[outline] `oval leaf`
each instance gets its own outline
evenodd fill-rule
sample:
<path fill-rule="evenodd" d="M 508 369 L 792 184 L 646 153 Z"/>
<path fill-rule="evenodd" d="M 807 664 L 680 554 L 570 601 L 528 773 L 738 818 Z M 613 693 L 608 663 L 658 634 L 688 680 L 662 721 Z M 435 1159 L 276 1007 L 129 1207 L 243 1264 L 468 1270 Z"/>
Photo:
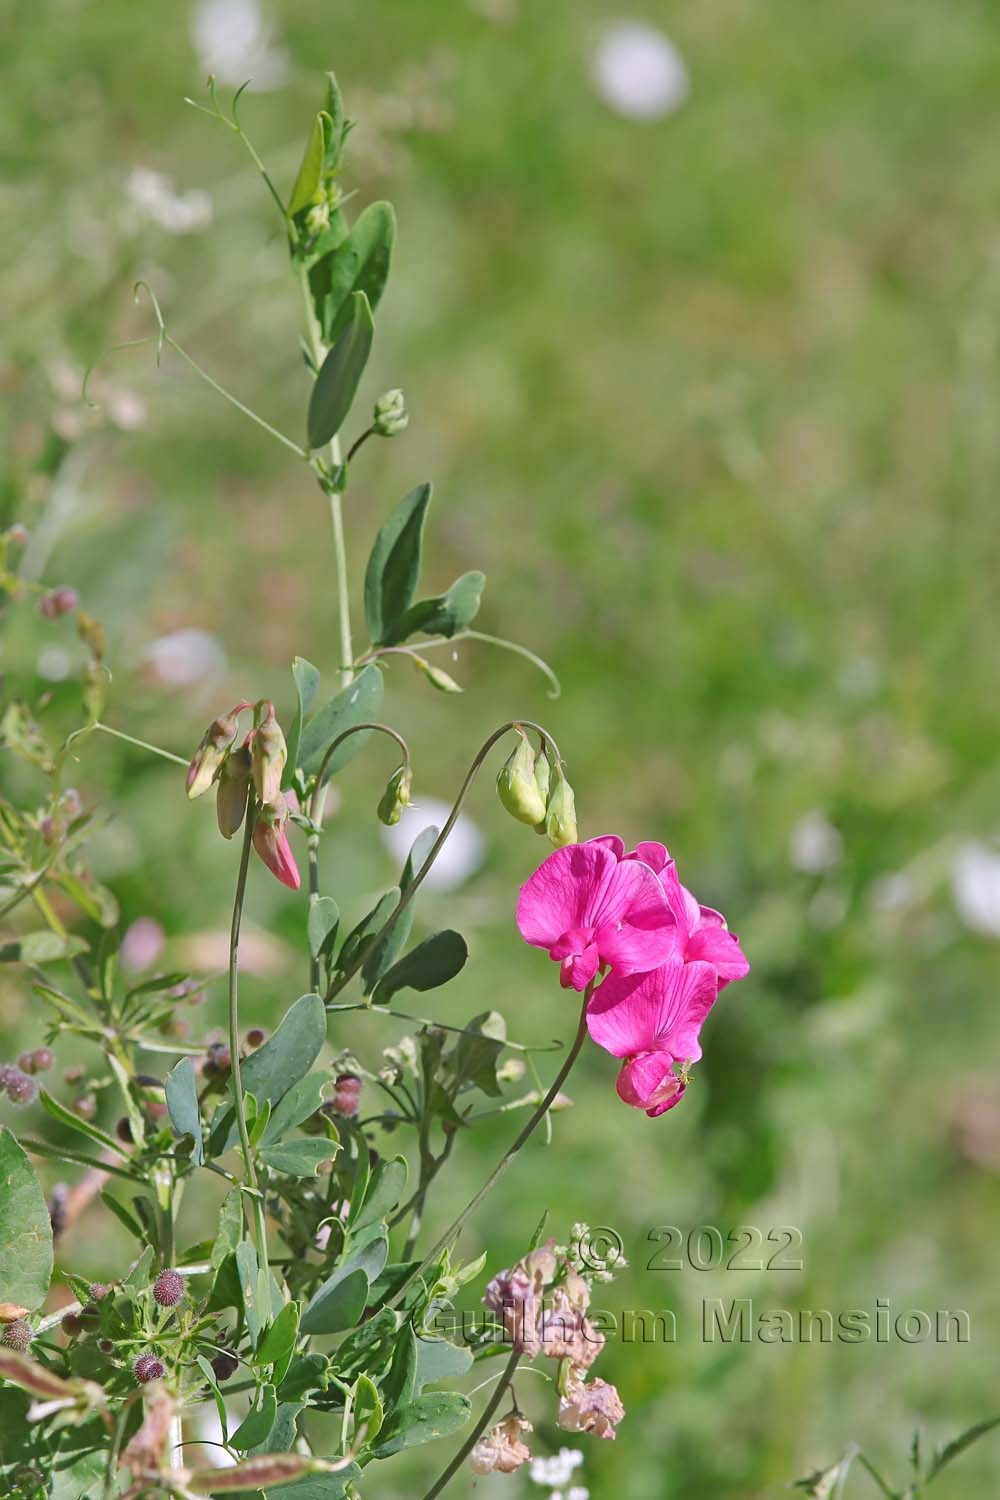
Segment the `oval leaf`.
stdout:
<path fill-rule="evenodd" d="M 259 1153 L 261 1159 L 275 1171 L 291 1176 L 308 1177 L 314 1175 L 322 1163 L 333 1159 L 340 1149 L 339 1144 L 326 1138 L 319 1139 L 303 1137 L 262 1147 Z"/>
<path fill-rule="evenodd" d="M 486 580 L 483 572 L 471 571 L 459 577 L 445 594 L 436 598 L 419 601 L 411 606 L 388 629 L 381 644 L 397 644 L 416 632 L 451 637 L 469 625 L 478 612 Z"/>
<path fill-rule="evenodd" d="M 316 450 L 330 441 L 339 431 L 350 410 L 370 354 L 374 333 L 374 325 L 368 300 L 363 292 L 355 292 L 350 299 L 350 318 L 324 360 L 313 387 L 307 415 L 307 439 L 310 447 Z"/>
<path fill-rule="evenodd" d="M 382 707 L 384 685 L 381 671 L 373 664 L 369 664 L 339 693 L 319 710 L 302 732 L 299 754 L 299 765 L 309 775 L 318 771 L 327 748 L 343 731 L 360 723 L 377 719 Z M 327 775 L 335 774 L 363 748 L 370 736 L 366 733 L 358 733 L 345 740 L 332 757 L 327 768 Z"/>
<path fill-rule="evenodd" d="M 5 1126 L 0 1131 L 0 1300 L 17 1304 L 31 1311 L 39 1307 L 47 1295 L 53 1269 L 53 1249 L 51 1223 L 41 1184 L 25 1152 Z"/>
<path fill-rule="evenodd" d="M 377 202 L 370 205 L 360 214 L 351 231 L 336 247 L 315 261 L 309 272 L 310 291 L 324 342 L 333 344 L 342 330 L 351 295 L 364 293 L 372 310 L 378 305 L 389 277 L 396 227 L 395 215 L 391 203 Z"/>
<path fill-rule="evenodd" d="M 466 1424 L 471 1414 L 470 1402 L 465 1396 L 454 1392 L 436 1392 L 422 1395 L 408 1405 L 397 1409 L 385 1422 L 380 1435 L 382 1440 L 373 1452 L 376 1458 L 385 1458 L 405 1448 L 415 1446 L 450 1434 Z"/>
<path fill-rule="evenodd" d="M 392 966 L 378 983 L 373 994 L 374 1003 L 383 1004 L 388 1002 L 395 993 L 404 988 L 411 988 L 421 992 L 437 988 L 455 977 L 465 965 L 468 957 L 468 949 L 464 938 L 458 932 L 449 929 L 433 934 Z"/>
<path fill-rule="evenodd" d="M 192 1161 L 199 1166 L 204 1160 L 202 1131 L 196 1077 L 192 1058 L 188 1056 L 181 1059 L 166 1077 L 165 1084 L 166 1104 L 172 1124 L 178 1135 L 190 1135 L 193 1139 Z"/>
<path fill-rule="evenodd" d="M 421 569 L 423 527 L 432 494 L 431 484 L 425 483 L 412 490 L 395 508 L 377 535 L 367 565 L 364 588 L 365 615 L 372 645 L 381 645 L 384 632 L 407 611 L 413 600 Z"/>

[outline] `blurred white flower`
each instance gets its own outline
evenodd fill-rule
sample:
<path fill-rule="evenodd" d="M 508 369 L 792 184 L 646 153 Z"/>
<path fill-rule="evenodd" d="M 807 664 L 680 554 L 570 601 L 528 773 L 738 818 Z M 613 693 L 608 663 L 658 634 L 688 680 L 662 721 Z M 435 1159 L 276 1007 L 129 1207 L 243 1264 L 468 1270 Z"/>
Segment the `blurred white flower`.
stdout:
<path fill-rule="evenodd" d="M 971 930 L 989 936 L 1000 936 L 1000 852 L 982 842 L 970 840 L 959 846 L 953 858 L 952 867 L 952 894 L 960 919 Z"/>
<path fill-rule="evenodd" d="M 211 223 L 213 212 L 211 199 L 207 192 L 197 189 L 184 193 L 178 193 L 171 178 L 166 174 L 146 167 L 135 167 L 130 171 L 126 183 L 127 196 L 140 221 L 152 222 L 171 234 L 189 234 L 204 228 Z"/>
<path fill-rule="evenodd" d="M 882 912 L 903 911 L 912 906 L 917 898 L 917 892 L 913 878 L 905 870 L 886 873 L 873 882 L 870 894 L 871 903 L 876 910 Z"/>
<path fill-rule="evenodd" d="M 466 815 L 460 815 L 424 883 L 426 889 L 448 891 L 462 885 L 479 867 L 484 857 L 485 840 L 477 826 Z M 425 828 L 432 826 L 442 827 L 451 810 L 449 804 L 434 798 L 426 797 L 404 809 L 399 824 L 381 829 L 383 840 L 393 858 L 402 864 L 414 841 Z"/>
<path fill-rule="evenodd" d="M 225 672 L 228 664 L 222 647 L 216 639 L 205 631 L 192 627 L 175 630 L 152 641 L 143 651 L 143 660 L 155 680 L 164 686 L 172 688 L 190 687 L 220 678 Z"/>
<path fill-rule="evenodd" d="M 529 1472 L 530 1478 L 534 1483 L 558 1490 L 567 1485 L 575 1469 L 583 1463 L 584 1456 L 582 1451 L 563 1446 L 556 1455 L 536 1458 L 532 1460 Z"/>
<path fill-rule="evenodd" d="M 661 30 L 644 22 L 621 20 L 609 24 L 602 33 L 594 50 L 592 61 L 592 76 L 596 90 L 605 103 L 618 113 L 634 119 L 651 120 L 660 118 L 676 110 L 685 100 L 689 91 L 689 77 L 684 61 L 674 45 Z"/>
<path fill-rule="evenodd" d="M 124 431 L 133 431 L 142 429 L 146 425 L 147 405 L 143 398 L 133 391 L 123 388 L 111 388 L 106 404 L 108 415 L 113 424 Z"/>
<path fill-rule="evenodd" d="M 61 646 L 47 646 L 40 651 L 37 660 L 37 669 L 40 676 L 50 682 L 63 681 L 71 675 L 74 663 L 70 652 Z"/>
<path fill-rule="evenodd" d="M 121 959 L 125 968 L 135 971 L 151 968 L 161 957 L 165 944 L 165 932 L 159 921 L 150 917 L 140 917 L 131 923 L 123 936 L 121 946 Z"/>
<path fill-rule="evenodd" d="M 256 0 L 197 0 L 191 19 L 191 37 L 202 75 L 215 75 L 219 83 L 238 86 L 252 78 L 256 89 L 275 89 L 285 83 L 289 74 L 289 55 L 286 48 L 276 41 L 273 26 Z"/>
<path fill-rule="evenodd" d="M 794 826 L 789 837 L 789 859 L 793 867 L 805 873 L 818 874 L 830 869 L 839 862 L 842 852 L 842 838 L 837 829 L 817 810 L 804 815 Z"/>

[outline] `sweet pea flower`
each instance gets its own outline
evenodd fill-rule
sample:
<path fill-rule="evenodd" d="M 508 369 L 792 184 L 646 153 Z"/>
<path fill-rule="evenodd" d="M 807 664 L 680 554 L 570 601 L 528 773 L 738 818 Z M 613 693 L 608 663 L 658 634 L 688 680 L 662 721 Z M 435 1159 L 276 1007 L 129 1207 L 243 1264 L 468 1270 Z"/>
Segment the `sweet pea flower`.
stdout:
<path fill-rule="evenodd" d="M 548 857 L 520 890 L 516 920 L 524 941 L 547 950 L 551 958 L 560 964 L 561 986 L 583 991 L 604 964 L 616 975 L 626 976 L 647 971 L 666 961 L 677 947 L 676 922 L 658 876 L 640 860 L 623 860 L 615 850 L 596 840 L 563 846 Z"/>
<path fill-rule="evenodd" d="M 300 886 L 300 875 L 288 839 L 286 829 L 290 808 L 288 798 L 280 792 L 274 802 L 262 805 L 253 828 L 252 839 L 254 848 L 261 859 L 281 883 L 293 890 L 298 890 Z"/>
<path fill-rule="evenodd" d="M 729 931 L 724 916 L 714 909 L 700 905 L 691 892 L 681 884 L 674 861 L 663 844 L 653 841 L 642 842 L 626 854 L 623 841 L 613 834 L 592 841 L 610 850 L 619 860 L 642 862 L 658 875 L 676 925 L 675 954 L 686 962 L 703 961 L 710 963 L 715 970 L 720 990 L 729 983 L 744 978 L 750 967 L 736 936 Z"/>
<path fill-rule="evenodd" d="M 687 1081 L 673 1072 L 676 1061 L 685 1065 L 701 1058 L 699 1031 L 717 997 L 719 987 L 715 967 L 704 961 L 684 962 L 676 958 L 649 973 L 624 977 L 612 974 L 606 978 L 587 1005 L 587 1024 L 590 1037 L 608 1053 L 625 1060 L 615 1086 L 621 1100 L 655 1118 L 680 1103 Z"/>

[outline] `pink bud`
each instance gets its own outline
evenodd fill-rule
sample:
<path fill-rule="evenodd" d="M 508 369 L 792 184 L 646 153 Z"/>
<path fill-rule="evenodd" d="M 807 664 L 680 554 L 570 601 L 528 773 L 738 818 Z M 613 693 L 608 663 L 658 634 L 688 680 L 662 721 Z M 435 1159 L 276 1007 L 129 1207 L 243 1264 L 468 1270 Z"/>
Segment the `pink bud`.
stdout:
<path fill-rule="evenodd" d="M 238 720 L 234 713 L 214 720 L 203 737 L 191 761 L 186 778 L 187 797 L 194 799 L 208 790 L 226 758 L 238 732 Z"/>
<path fill-rule="evenodd" d="M 241 828 L 246 812 L 251 780 L 251 755 L 245 746 L 229 754 L 219 772 L 217 788 L 217 818 L 220 831 L 225 838 L 230 839 Z"/>
<path fill-rule="evenodd" d="M 261 807 L 253 831 L 253 845 L 260 858 L 276 877 L 280 881 L 291 889 L 298 890 L 301 884 L 300 877 L 287 837 L 286 828 L 288 817 L 288 806 L 280 792 L 276 800 Z"/>

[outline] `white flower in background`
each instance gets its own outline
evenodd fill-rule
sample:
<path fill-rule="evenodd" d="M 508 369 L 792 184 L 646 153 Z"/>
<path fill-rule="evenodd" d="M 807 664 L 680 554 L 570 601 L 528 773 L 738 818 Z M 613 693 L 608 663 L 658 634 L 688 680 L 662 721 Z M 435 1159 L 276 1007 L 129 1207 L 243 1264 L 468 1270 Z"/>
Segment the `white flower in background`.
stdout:
<path fill-rule="evenodd" d="M 227 667 L 226 656 L 219 642 L 205 631 L 191 627 L 175 630 L 152 641 L 143 651 L 143 661 L 153 678 L 163 686 L 178 689 L 213 682 L 224 675 Z"/>
<path fill-rule="evenodd" d="M 72 655 L 62 646 L 47 646 L 39 652 L 37 660 L 37 670 L 39 675 L 47 681 L 54 682 L 66 680 L 73 671 L 74 663 Z"/>
<path fill-rule="evenodd" d="M 140 221 L 150 222 L 172 234 L 188 234 L 202 229 L 211 223 L 213 214 L 211 198 L 205 191 L 197 189 L 184 193 L 177 192 L 172 178 L 161 172 L 141 166 L 131 169 L 126 182 L 126 192 L 131 205 Z"/>
<path fill-rule="evenodd" d="M 531 1480 L 536 1484 L 560 1490 L 569 1483 L 573 1473 L 583 1462 L 584 1455 L 580 1450 L 564 1447 L 557 1454 L 549 1457 L 539 1457 L 532 1460 L 529 1472 Z M 576 1500 L 580 1500 L 587 1495 L 587 1491 L 575 1486 L 569 1493 Z"/>
<path fill-rule="evenodd" d="M 252 78 L 255 89 L 275 89 L 285 83 L 289 75 L 289 55 L 286 48 L 276 41 L 273 26 L 256 0 L 196 0 L 191 19 L 191 36 L 201 74 L 214 75 L 219 82 L 226 85 L 238 86 Z"/>
<path fill-rule="evenodd" d="M 820 812 L 814 811 L 805 815 L 794 825 L 789 838 L 789 860 L 794 868 L 804 873 L 820 874 L 836 865 L 841 858 L 843 843 L 840 833 Z"/>
<path fill-rule="evenodd" d="M 634 119 L 654 120 L 673 112 L 686 100 L 689 90 L 689 77 L 684 61 L 674 45 L 660 29 L 643 22 L 623 20 L 611 23 L 604 29 L 594 50 L 592 61 L 592 76 L 595 88 L 604 102 L 618 113 Z"/>
<path fill-rule="evenodd" d="M 987 936 L 1000 936 L 1000 851 L 979 841 L 970 840 L 959 846 L 953 858 L 952 867 L 952 894 L 960 919 L 971 930 Z"/>
<path fill-rule="evenodd" d="M 426 889 L 449 891 L 461 885 L 481 866 L 485 850 L 485 840 L 478 827 L 466 815 L 460 815 L 424 883 Z M 449 805 L 437 799 L 426 797 L 404 809 L 397 825 L 380 829 L 384 842 L 393 858 L 400 863 L 404 861 L 413 842 L 427 826 L 442 827 L 451 810 Z"/>

